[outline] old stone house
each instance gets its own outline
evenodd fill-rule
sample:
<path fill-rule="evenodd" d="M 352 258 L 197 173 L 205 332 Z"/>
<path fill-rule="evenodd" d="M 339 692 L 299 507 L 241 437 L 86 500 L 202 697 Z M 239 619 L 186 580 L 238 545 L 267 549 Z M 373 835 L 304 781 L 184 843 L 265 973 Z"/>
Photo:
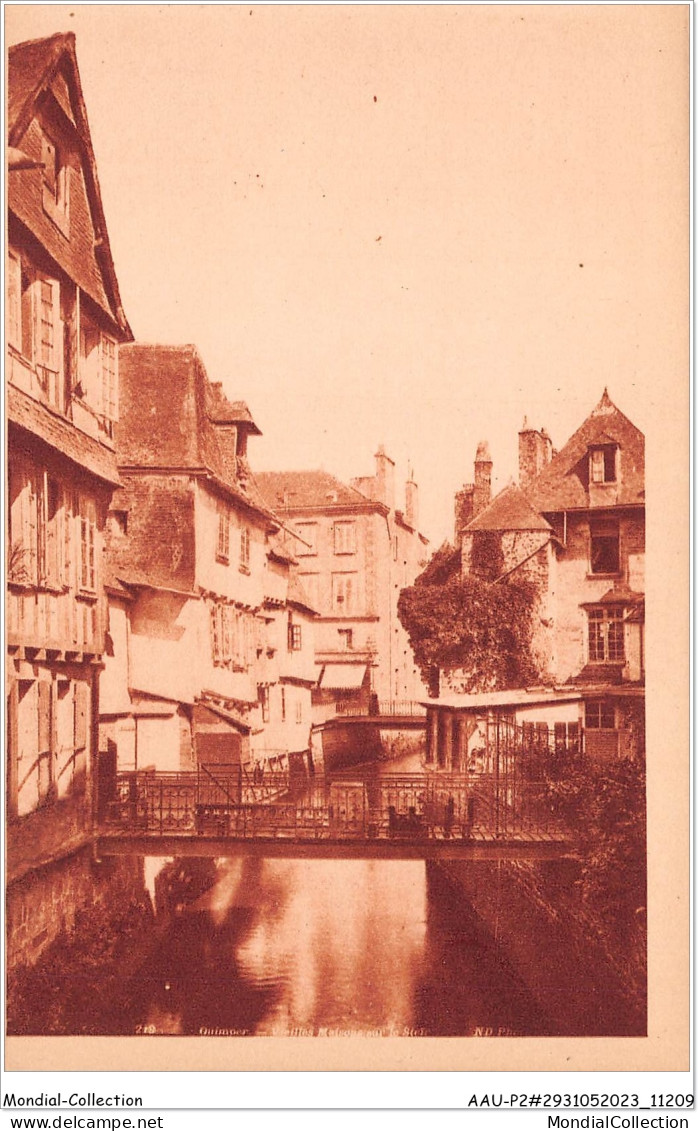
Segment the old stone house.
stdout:
<path fill-rule="evenodd" d="M 98 676 L 105 647 L 106 604 L 103 563 L 105 524 L 111 493 L 119 481 L 113 436 L 118 416 L 118 354 L 120 344 L 133 338 L 121 304 L 108 238 L 72 33 L 11 46 L 8 59 L 8 229 L 6 271 L 6 402 L 8 429 L 7 566 L 6 633 L 8 876 L 30 857 L 42 860 L 78 845 L 91 825 L 92 775 L 97 749 Z"/>
<path fill-rule="evenodd" d="M 317 713 L 332 712 L 339 703 L 367 705 L 372 694 L 382 701 L 416 700 L 425 692 L 407 636 L 397 616 L 397 602 L 401 588 L 409 586 L 425 564 L 427 540 L 418 530 L 418 487 L 411 477 L 406 485 L 404 510 L 396 505 L 394 462 L 380 448 L 376 456 L 375 476 L 355 479 L 348 486 L 326 471 L 270 472 L 257 474 L 258 485 L 269 506 L 290 523 L 299 536 L 292 549 L 297 560 L 294 571 L 318 617 L 315 626 L 315 660 L 318 682 Z"/>
<path fill-rule="evenodd" d="M 119 470 L 123 487 L 115 497 L 109 520 L 110 634 L 115 663 L 107 662 L 103 683 L 101 745 L 115 754 L 118 768 L 188 770 L 201 763 L 250 764 L 259 759 L 281 766 L 290 749 L 308 752 L 312 674 L 306 658 L 312 653 L 312 612 L 288 590 L 290 563 L 273 550 L 279 523 L 257 492 L 247 459 L 248 437 L 260 433 L 244 402 L 229 403 L 220 386 L 210 382 L 195 348 L 133 344 L 122 355 L 122 408 L 117 440 Z M 294 680 L 293 715 L 278 721 L 272 743 L 266 731 L 276 687 L 283 680 Z M 273 638 L 279 609 L 288 620 L 283 650 Z M 292 660 L 278 661 L 291 648 Z"/>
<path fill-rule="evenodd" d="M 542 686 L 537 692 L 530 688 L 517 697 L 510 689 L 498 698 L 502 710 L 515 711 L 519 722 L 532 726 L 539 739 L 552 747 L 583 742 L 588 755 L 604 758 L 644 755 L 644 579 L 645 525 L 644 436 L 604 393 L 600 401 L 560 451 L 555 453 L 548 433 L 524 425 L 519 435 L 519 484 L 510 484 L 459 529 L 461 574 L 478 573 L 476 557 L 494 538 L 499 564 L 495 585 L 518 579 L 531 583 L 535 596 L 531 648 Z M 498 701 L 496 688 L 483 688 L 480 697 L 466 695 L 467 675 L 461 668 L 441 672 L 439 706 L 432 707 L 430 751 L 448 744 L 448 762 L 462 764 L 468 752 L 465 726 L 460 747 L 453 739 L 454 726 L 463 712 L 494 710 Z"/>

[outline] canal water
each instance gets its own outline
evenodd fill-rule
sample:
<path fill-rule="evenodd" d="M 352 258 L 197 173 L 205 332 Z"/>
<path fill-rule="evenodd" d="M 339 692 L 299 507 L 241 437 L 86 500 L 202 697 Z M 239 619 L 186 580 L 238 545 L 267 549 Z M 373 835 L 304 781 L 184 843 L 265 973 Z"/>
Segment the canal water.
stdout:
<path fill-rule="evenodd" d="M 520 1035 L 549 1032 L 549 1021 L 529 995 L 486 930 L 432 865 L 408 861 L 293 861 L 249 858 L 218 861 L 218 882 L 175 916 L 156 950 L 135 977 L 137 992 L 128 995 L 142 1004 L 134 1028 L 141 1033 L 195 1035 L 335 1035 L 353 1033 L 432 1036 L 485 1034 Z"/>

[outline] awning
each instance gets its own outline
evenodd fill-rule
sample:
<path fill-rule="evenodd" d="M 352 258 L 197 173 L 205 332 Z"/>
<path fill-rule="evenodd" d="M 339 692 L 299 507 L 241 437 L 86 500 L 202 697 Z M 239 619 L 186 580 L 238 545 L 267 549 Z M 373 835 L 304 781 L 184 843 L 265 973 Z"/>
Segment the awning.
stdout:
<path fill-rule="evenodd" d="M 419 701 L 426 707 L 443 707 L 453 710 L 474 710 L 548 705 L 554 703 L 578 701 L 583 697 L 581 691 L 575 687 L 558 687 L 542 689 L 511 689 L 487 692 L 454 694 L 442 696 L 437 699 L 427 699 Z"/>
<path fill-rule="evenodd" d="M 367 665 L 346 663 L 348 664 L 325 664 L 318 686 L 326 690 L 356 690 L 362 687 L 367 671 Z"/>

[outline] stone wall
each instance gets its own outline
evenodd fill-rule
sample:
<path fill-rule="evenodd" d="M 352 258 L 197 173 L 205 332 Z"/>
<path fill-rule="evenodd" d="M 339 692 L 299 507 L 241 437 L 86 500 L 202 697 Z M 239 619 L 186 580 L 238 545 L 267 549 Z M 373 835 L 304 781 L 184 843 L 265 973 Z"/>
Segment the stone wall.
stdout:
<path fill-rule="evenodd" d="M 44 951 L 63 931 L 72 929 L 78 911 L 103 903 L 117 906 L 134 896 L 141 897 L 143 892 L 143 867 L 141 858 L 114 858 L 98 863 L 93 858 L 92 847 L 88 846 L 69 856 L 29 873 L 8 886 L 6 900 L 6 959 L 8 972 L 20 966 L 32 966 Z"/>

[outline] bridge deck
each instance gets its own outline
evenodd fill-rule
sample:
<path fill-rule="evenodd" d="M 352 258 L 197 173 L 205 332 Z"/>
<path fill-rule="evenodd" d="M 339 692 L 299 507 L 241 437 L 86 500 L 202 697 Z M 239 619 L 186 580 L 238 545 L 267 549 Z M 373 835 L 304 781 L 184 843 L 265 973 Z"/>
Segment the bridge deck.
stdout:
<path fill-rule="evenodd" d="M 480 839 L 467 840 L 422 838 L 414 839 L 305 839 L 277 837 L 259 837 L 244 839 L 229 837 L 116 833 L 99 836 L 96 847 L 98 857 L 127 855 L 161 856 L 231 857 L 240 855 L 297 859 L 491 860 L 496 861 L 549 859 L 575 855 L 575 844 L 563 839 L 518 839 L 514 840 Z"/>

